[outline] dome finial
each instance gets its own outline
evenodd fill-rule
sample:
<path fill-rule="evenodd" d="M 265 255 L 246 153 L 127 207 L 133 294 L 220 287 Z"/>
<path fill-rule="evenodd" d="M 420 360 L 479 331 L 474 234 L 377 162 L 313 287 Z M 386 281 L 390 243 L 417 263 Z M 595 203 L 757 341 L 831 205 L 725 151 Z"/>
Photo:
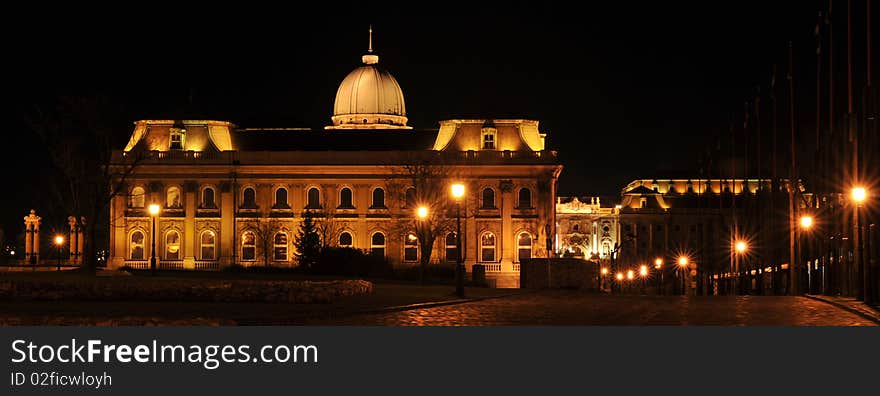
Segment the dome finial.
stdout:
<path fill-rule="evenodd" d="M 373 53 L 372 38 L 372 27 L 370 23 L 369 28 L 369 40 L 368 53 L 362 56 L 362 62 L 367 65 L 378 64 L 379 57 Z"/>

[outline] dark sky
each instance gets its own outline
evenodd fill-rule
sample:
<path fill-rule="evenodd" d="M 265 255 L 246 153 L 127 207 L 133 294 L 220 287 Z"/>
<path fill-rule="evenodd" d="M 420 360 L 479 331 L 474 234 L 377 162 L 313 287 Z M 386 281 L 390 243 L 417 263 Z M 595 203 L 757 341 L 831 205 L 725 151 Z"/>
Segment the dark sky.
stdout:
<path fill-rule="evenodd" d="M 109 18 L 40 15 L 6 47 L 9 91 L 19 105 L 63 93 L 107 93 L 121 109 L 111 120 L 117 125 L 120 149 L 128 139 L 132 120 L 195 116 L 232 121 L 243 127 L 322 127 L 328 123 L 337 86 L 349 71 L 358 66 L 367 44 L 367 25 L 374 24 L 374 45 L 383 66 L 392 72 L 403 88 L 411 127 L 436 128 L 441 119 L 469 117 L 521 117 L 539 120 L 550 148 L 557 149 L 565 167 L 560 184 L 561 194 L 616 195 L 630 180 L 668 170 L 697 172 L 699 157 L 741 109 L 757 83 L 767 85 L 772 62 L 784 62 L 786 42 L 794 38 L 797 55 L 807 65 L 813 58 L 813 26 L 824 1 L 741 1 L 729 2 L 654 2 L 646 6 L 629 2 L 585 3 L 575 8 L 504 3 L 488 6 L 432 3 L 427 10 L 377 4 L 342 15 L 344 6 L 311 14 L 305 9 L 217 9 L 196 13 L 164 10 L 123 12 Z M 22 164 L 39 167 L 45 156 L 35 138 L 13 117 L 13 130 L 7 130 L 1 160 L 6 175 L 22 190 L 3 194 L 2 219 L 3 228 L 16 227 L 40 194 L 40 184 Z M 841 12 L 847 3 L 838 1 Z"/>

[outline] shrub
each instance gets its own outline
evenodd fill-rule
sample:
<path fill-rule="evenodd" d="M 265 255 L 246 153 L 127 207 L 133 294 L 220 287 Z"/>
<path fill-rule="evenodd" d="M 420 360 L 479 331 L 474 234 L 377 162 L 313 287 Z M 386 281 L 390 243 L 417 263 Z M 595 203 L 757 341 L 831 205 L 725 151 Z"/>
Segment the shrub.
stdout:
<path fill-rule="evenodd" d="M 383 257 L 370 254 L 362 250 L 350 248 L 326 248 L 319 254 L 318 259 L 311 271 L 316 274 L 361 277 L 384 277 L 390 275 L 391 271 L 390 263 Z"/>

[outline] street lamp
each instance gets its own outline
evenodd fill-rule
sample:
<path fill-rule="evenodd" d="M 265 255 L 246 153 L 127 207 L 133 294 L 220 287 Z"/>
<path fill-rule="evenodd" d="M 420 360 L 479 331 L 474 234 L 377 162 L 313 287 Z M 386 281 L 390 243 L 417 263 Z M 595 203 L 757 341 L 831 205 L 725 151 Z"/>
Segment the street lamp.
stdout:
<path fill-rule="evenodd" d="M 662 269 L 663 263 L 663 259 L 659 257 L 657 257 L 654 262 L 654 266 L 658 273 L 657 282 L 657 292 L 658 294 L 662 294 L 662 283 L 663 273 Z"/>
<path fill-rule="evenodd" d="M 686 295 L 686 281 L 687 269 L 689 261 L 687 257 L 683 255 L 679 257 L 677 262 L 680 268 L 681 272 L 681 287 L 682 295 Z"/>
<path fill-rule="evenodd" d="M 813 224 L 813 219 L 810 215 L 805 215 L 800 217 L 800 227 L 805 230 L 812 228 Z"/>
<path fill-rule="evenodd" d="M 857 299 L 861 299 L 866 303 L 871 303 L 872 298 L 868 289 L 870 288 L 868 271 L 865 270 L 864 250 L 862 230 L 861 208 L 867 197 L 867 190 L 863 187 L 854 187 L 851 192 L 851 197 L 856 205 L 854 209 L 855 213 L 855 240 L 857 252 L 857 266 L 858 271 L 857 278 L 861 278 L 862 282 L 862 286 L 857 292 Z"/>
<path fill-rule="evenodd" d="M 428 208 L 424 206 L 421 206 L 417 208 L 417 216 L 420 220 L 424 220 L 428 215 Z"/>
<path fill-rule="evenodd" d="M 62 247 L 64 243 L 64 237 L 61 235 L 56 235 L 54 239 L 54 242 L 57 248 L 57 271 L 61 271 L 61 253 Z"/>
<path fill-rule="evenodd" d="M 645 287 L 646 279 L 648 274 L 648 270 L 647 265 L 641 265 L 639 269 L 639 275 L 641 279 L 641 293 L 645 295 Z"/>
<path fill-rule="evenodd" d="M 740 254 L 744 253 L 748 249 L 748 245 L 743 241 L 737 241 L 735 245 L 736 252 Z"/>
<path fill-rule="evenodd" d="M 151 276 L 156 276 L 156 257 L 155 253 L 156 247 L 156 219 L 160 211 L 160 206 L 157 204 L 149 204 L 149 212 L 152 218 L 152 223 L 151 252 L 150 264 L 151 272 Z"/>
<path fill-rule="evenodd" d="M 804 250 L 806 250 L 808 256 L 810 253 L 810 247 L 809 245 L 810 241 L 805 241 L 804 233 L 812 228 L 813 224 L 813 218 L 809 215 L 802 215 L 799 219 L 799 226 L 801 231 L 798 236 L 797 241 L 797 267 L 800 268 L 803 263 Z M 805 270 L 806 282 L 809 292 L 812 292 L 814 286 L 812 276 L 812 271 L 810 261 L 812 260 L 807 260 L 807 264 Z M 808 246 L 804 249 L 805 242 Z"/>
<path fill-rule="evenodd" d="M 465 270 L 462 259 L 461 228 L 461 202 L 465 192 L 465 188 L 463 184 L 459 183 L 452 184 L 451 191 L 452 195 L 456 201 L 457 212 L 456 221 L 456 249 L 457 251 L 455 277 L 456 275 L 456 295 L 459 297 L 464 297 L 464 274 Z"/>

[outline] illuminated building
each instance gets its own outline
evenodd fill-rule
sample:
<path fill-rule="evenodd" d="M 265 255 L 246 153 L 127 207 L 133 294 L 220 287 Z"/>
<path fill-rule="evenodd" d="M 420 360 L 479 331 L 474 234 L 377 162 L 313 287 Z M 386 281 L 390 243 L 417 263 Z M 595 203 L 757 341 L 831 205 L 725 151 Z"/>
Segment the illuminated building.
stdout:
<path fill-rule="evenodd" d="M 401 184 L 396 169 L 411 162 L 427 159 L 449 166 L 457 179 L 466 183 L 465 219 L 462 225 L 464 261 L 469 272 L 476 263 L 484 265 L 491 285 L 517 286 L 520 258 L 547 256 L 545 241 L 555 234 L 555 203 L 557 180 L 562 168 L 554 151 L 547 150 L 537 121 L 520 119 L 454 119 L 439 121 L 439 129 L 421 130 L 408 127 L 403 92 L 395 77 L 379 67 L 379 57 L 372 50 L 372 43 L 360 66 L 343 79 L 337 91 L 330 125 L 320 131 L 301 128 L 242 128 L 230 122 L 207 120 L 137 120 L 129 143 L 115 158 L 141 152 L 148 158 L 135 167 L 127 182 L 127 193 L 116 197 L 111 209 L 112 225 L 109 266 L 148 268 L 150 255 L 151 219 L 145 208 L 152 203 L 161 204 L 156 233 L 156 251 L 160 269 L 216 270 L 234 264 L 249 266 L 295 266 L 293 239 L 306 210 L 321 214 L 317 221 L 333 223 L 328 245 L 361 249 L 385 256 L 395 266 L 417 266 L 420 254 L 407 227 L 415 222 L 414 202 L 408 202 L 409 187 Z M 454 227 L 436 238 L 431 263 L 455 262 Z"/>

